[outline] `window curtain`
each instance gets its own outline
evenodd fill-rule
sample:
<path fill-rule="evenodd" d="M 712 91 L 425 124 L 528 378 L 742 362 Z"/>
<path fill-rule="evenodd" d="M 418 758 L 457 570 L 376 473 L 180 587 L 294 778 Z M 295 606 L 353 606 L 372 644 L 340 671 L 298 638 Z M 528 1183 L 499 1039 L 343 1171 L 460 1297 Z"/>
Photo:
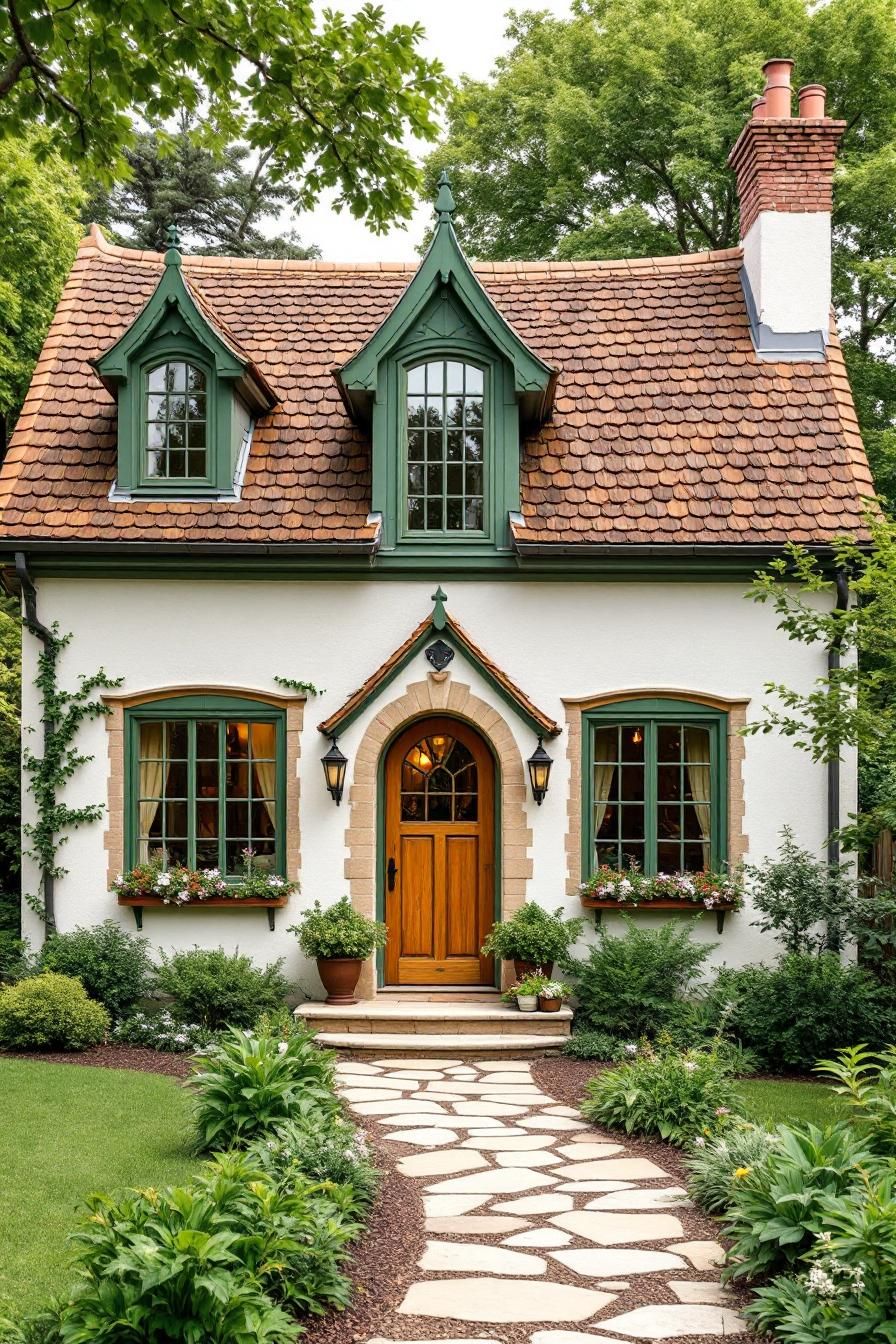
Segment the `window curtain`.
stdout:
<path fill-rule="evenodd" d="M 706 728 L 685 728 L 686 746 L 686 759 L 690 789 L 693 799 L 702 801 L 695 801 L 693 805 L 701 833 L 704 869 L 709 869 L 711 861 L 710 802 L 711 775 L 710 770 L 710 735 Z"/>
<path fill-rule="evenodd" d="M 139 818 L 138 862 L 145 863 L 149 860 L 149 843 L 148 836 L 161 804 L 164 771 L 163 748 L 165 726 L 163 722 L 145 722 L 140 725 L 140 746 L 139 787 L 140 791 Z"/>
<path fill-rule="evenodd" d="M 276 798 L 277 776 L 276 753 L 276 730 L 274 724 L 254 723 L 251 727 L 253 766 L 258 788 L 264 796 L 264 805 L 276 835 L 276 819 L 277 809 Z M 256 760 L 256 756 L 270 757 L 272 759 Z"/>
<path fill-rule="evenodd" d="M 617 766 L 613 763 L 596 763 L 594 767 L 594 840 L 596 844 L 599 831 L 606 814 L 613 777 Z"/>

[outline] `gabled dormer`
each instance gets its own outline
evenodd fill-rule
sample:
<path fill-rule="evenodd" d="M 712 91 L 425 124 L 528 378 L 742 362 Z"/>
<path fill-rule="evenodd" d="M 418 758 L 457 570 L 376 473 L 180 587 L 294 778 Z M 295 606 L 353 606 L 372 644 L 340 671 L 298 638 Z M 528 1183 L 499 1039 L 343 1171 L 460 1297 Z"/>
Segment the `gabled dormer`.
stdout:
<path fill-rule="evenodd" d="M 508 516 L 520 508 L 520 446 L 522 433 L 538 426 L 549 415 L 556 371 L 529 348 L 500 313 L 475 276 L 459 244 L 451 222 L 455 203 L 443 172 L 436 204 L 437 228 L 420 267 L 392 311 L 367 343 L 336 373 L 343 398 L 353 418 L 371 432 L 373 448 L 372 509 L 382 516 L 382 548 L 419 555 L 461 546 L 465 551 L 505 549 L 509 541 Z"/>
<path fill-rule="evenodd" d="M 179 498 L 229 498 L 238 492 L 238 477 L 248 451 L 254 418 L 272 409 L 278 399 L 256 366 L 199 290 L 183 273 L 176 230 L 170 229 L 163 274 L 155 290 L 128 330 L 93 365 L 118 402 L 118 468 L 114 494 L 120 497 Z"/>

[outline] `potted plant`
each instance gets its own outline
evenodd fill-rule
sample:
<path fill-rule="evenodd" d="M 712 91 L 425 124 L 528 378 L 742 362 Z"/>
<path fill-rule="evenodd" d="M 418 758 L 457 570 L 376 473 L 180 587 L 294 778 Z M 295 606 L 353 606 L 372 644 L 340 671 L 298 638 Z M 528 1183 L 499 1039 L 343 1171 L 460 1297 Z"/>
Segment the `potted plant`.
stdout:
<path fill-rule="evenodd" d="M 582 930 L 583 922 L 581 918 L 564 919 L 562 906 L 552 913 L 534 902 L 528 902 L 518 909 L 508 921 L 495 923 L 482 948 L 483 955 L 514 961 L 517 981 L 538 971 L 550 976 L 555 962 L 563 959 Z"/>
<path fill-rule="evenodd" d="M 545 979 L 538 993 L 538 1001 L 539 1009 L 544 1012 L 555 1012 L 559 1011 L 565 998 L 569 995 L 570 991 L 569 987 L 561 982 Z"/>
<path fill-rule="evenodd" d="M 298 924 L 288 930 L 296 933 L 302 951 L 308 956 L 316 959 L 319 974 L 327 994 L 326 1003 L 340 1005 L 355 1004 L 355 992 L 363 962 L 374 950 L 385 945 L 386 926 L 355 911 L 347 896 L 332 905 L 323 909 L 318 901 L 303 914 Z"/>
<path fill-rule="evenodd" d="M 519 1010 L 523 1012 L 535 1012 L 538 1008 L 539 995 L 543 987 L 550 983 L 547 977 L 539 973 L 525 976 L 515 984 L 509 987 L 502 997 L 508 1001 L 515 1001 Z"/>

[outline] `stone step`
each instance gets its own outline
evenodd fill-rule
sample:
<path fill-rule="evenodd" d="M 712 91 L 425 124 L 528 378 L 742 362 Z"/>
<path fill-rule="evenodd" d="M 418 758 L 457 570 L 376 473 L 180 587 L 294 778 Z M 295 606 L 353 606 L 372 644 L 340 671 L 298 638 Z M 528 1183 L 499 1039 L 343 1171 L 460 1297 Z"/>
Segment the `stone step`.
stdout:
<path fill-rule="evenodd" d="M 459 1036 L 498 1034 L 513 1036 L 569 1036 L 572 1013 L 567 1007 L 552 1013 L 522 1013 L 513 1006 L 500 1003 L 454 1002 L 409 1002 L 380 998 L 345 1006 L 311 1003 L 302 1004 L 296 1011 L 310 1025 L 321 1031 L 340 1034 L 365 1034 L 379 1031 L 395 1035 L 444 1035 L 450 1032 Z"/>
<path fill-rule="evenodd" d="M 561 1052 L 569 1036 L 568 1025 L 566 1032 L 556 1031 L 552 1034 L 521 1034 L 506 1032 L 488 1034 L 444 1033 L 406 1033 L 319 1030 L 316 1039 L 321 1046 L 339 1051 L 349 1051 L 354 1055 L 369 1055 L 375 1058 L 393 1055 L 403 1058 L 450 1058 L 467 1056 L 490 1058 L 505 1055 L 513 1059 L 536 1058 Z"/>

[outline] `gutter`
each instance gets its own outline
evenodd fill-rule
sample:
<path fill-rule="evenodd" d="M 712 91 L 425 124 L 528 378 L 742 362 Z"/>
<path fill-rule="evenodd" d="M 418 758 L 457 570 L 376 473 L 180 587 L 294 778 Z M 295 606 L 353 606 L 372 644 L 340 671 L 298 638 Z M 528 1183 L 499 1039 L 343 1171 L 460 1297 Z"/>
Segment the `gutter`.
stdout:
<path fill-rule="evenodd" d="M 116 541 L 96 541 L 86 542 L 27 539 L 29 553 L 85 554 L 186 555 L 254 557 L 350 555 L 366 556 L 375 554 L 380 546 L 380 529 L 373 538 L 354 542 L 326 542 L 273 544 L 269 543 L 124 542 Z M 8 544 L 16 545 L 12 539 Z"/>
<path fill-rule="evenodd" d="M 27 565 L 27 560 L 24 552 L 15 552 L 15 572 L 21 588 L 25 610 L 24 623 L 32 634 L 41 641 L 45 653 L 49 656 L 55 644 L 53 633 L 39 619 L 37 611 L 37 592 Z M 42 867 L 41 879 L 44 907 L 44 920 L 47 936 L 56 932 L 55 908 L 55 879 L 53 871 Z M 42 720 L 44 758 L 49 755 L 55 730 L 55 722 L 45 716 Z"/>
<path fill-rule="evenodd" d="M 827 861 L 829 866 L 839 866 L 841 858 L 841 847 L 837 832 L 840 826 L 841 796 L 840 781 L 841 760 L 839 755 L 828 761 L 827 798 Z M 850 597 L 848 580 L 844 569 L 837 569 L 835 576 L 836 599 L 834 609 L 835 614 L 848 611 Z M 841 667 L 842 632 L 836 634 L 829 647 L 827 657 L 828 679 Z M 840 931 L 828 925 L 828 943 L 832 950 L 840 951 Z"/>

